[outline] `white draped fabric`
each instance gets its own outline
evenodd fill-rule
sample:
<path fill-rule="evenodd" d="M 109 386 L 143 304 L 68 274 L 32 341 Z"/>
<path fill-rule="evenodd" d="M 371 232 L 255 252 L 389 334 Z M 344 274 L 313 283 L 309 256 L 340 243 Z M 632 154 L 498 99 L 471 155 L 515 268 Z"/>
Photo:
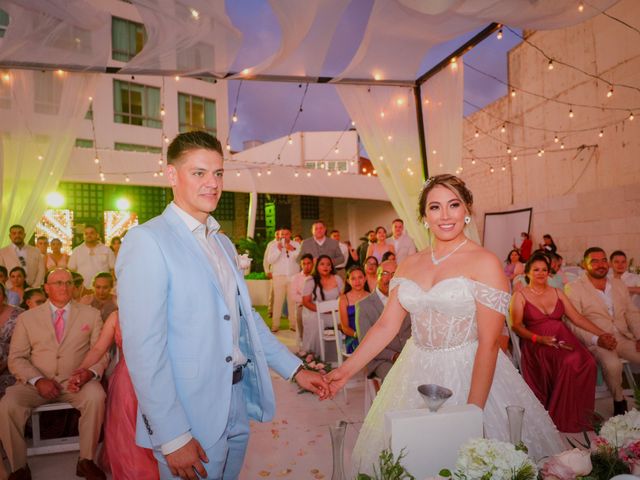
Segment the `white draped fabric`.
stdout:
<path fill-rule="evenodd" d="M 280 45 L 276 53 L 266 52 L 249 66 L 235 58 L 241 42 L 241 33 L 232 24 L 225 12 L 223 0 L 131 0 L 147 31 L 147 41 L 143 50 L 126 65 L 124 73 L 198 74 L 209 73 L 219 76 L 226 75 L 234 62 L 242 64 L 255 73 L 278 75 L 319 77 L 330 60 L 327 55 L 346 10 L 355 0 L 269 0 L 280 27 Z M 493 21 L 519 28 L 542 29 L 561 28 L 587 20 L 613 5 L 618 0 L 593 0 L 584 3 L 584 12 L 579 12 L 576 0 L 393 0 L 374 0 L 364 35 L 350 63 L 336 78 L 413 81 L 418 75 L 419 66 L 430 47 L 482 27 Z M 9 12 L 11 21 L 0 49 L 0 62 L 44 65 L 81 70 L 105 68 L 112 63 L 109 57 L 111 20 L 110 3 L 90 0 L 0 0 L 0 8 Z M 362 15 L 370 13 L 362 7 Z"/>
<path fill-rule="evenodd" d="M 445 173 L 456 173 L 462 164 L 463 104 L 464 79 L 463 62 L 460 58 L 456 63 L 451 65 L 432 77 L 422 85 L 422 103 L 424 123 L 426 134 L 428 163 L 430 176 Z"/>
<path fill-rule="evenodd" d="M 6 234 L 11 224 L 22 224 L 29 236 L 44 212 L 46 194 L 55 190 L 68 162 L 77 134 L 78 126 L 83 119 L 90 103 L 89 97 L 94 94 L 97 76 L 93 74 L 79 74 L 12 70 L 9 80 L 3 78 L 0 89 L 0 195 L 2 199 L 0 222 L 1 244 L 6 244 L 9 240 Z"/>
<path fill-rule="evenodd" d="M 224 76 L 229 70 L 241 43 L 242 35 L 231 23 L 225 12 L 223 0 L 134 0 L 133 2 L 138 9 L 147 33 L 147 40 L 142 51 L 126 64 L 121 73 L 139 73 L 163 71 L 170 74 L 197 75 L 211 73 L 217 76 Z"/>
<path fill-rule="evenodd" d="M 350 116 L 356 123 L 356 127 L 379 178 L 396 211 L 405 223 L 405 227 L 419 249 L 427 246 L 427 236 L 424 227 L 419 223 L 417 203 L 422 183 L 422 173 L 413 89 L 405 87 L 381 86 L 373 87 L 350 85 L 336 85 L 337 90 Z"/>

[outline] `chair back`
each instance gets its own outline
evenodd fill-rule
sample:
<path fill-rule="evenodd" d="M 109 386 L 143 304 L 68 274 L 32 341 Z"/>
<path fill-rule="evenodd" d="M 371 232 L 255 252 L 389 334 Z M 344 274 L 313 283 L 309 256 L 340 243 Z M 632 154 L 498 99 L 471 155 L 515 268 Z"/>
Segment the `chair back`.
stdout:
<path fill-rule="evenodd" d="M 332 315 L 334 332 L 336 338 L 340 332 L 339 330 L 335 330 L 336 326 L 336 317 L 339 311 L 339 305 L 338 298 L 334 300 L 329 300 L 320 302 L 316 302 L 316 310 L 318 330 L 318 336 L 320 343 L 320 357 L 324 363 L 326 360 L 325 343 L 325 339 L 329 339 L 324 332 L 324 322 L 321 315 L 330 313 Z M 339 363 L 341 363 L 340 356 L 338 352 Z"/>

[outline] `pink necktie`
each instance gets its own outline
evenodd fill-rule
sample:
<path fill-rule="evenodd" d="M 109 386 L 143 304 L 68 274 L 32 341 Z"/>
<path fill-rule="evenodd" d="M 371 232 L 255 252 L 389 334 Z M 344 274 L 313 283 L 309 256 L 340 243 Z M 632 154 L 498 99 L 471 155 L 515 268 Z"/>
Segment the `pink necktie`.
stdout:
<path fill-rule="evenodd" d="M 56 337 L 59 344 L 63 338 L 64 328 L 64 319 L 63 317 L 64 313 L 64 309 L 58 309 L 56 312 L 56 317 L 54 322 L 54 326 Z"/>

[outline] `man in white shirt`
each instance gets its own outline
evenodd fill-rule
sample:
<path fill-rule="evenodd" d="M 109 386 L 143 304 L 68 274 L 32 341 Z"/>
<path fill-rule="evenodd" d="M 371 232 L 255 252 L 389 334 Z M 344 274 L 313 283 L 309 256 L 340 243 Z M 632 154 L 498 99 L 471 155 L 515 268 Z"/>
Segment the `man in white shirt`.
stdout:
<path fill-rule="evenodd" d="M 291 231 L 287 228 L 283 228 L 279 230 L 279 241 L 271 243 L 269 248 L 266 252 L 265 256 L 271 267 L 272 278 L 273 300 L 272 326 L 270 331 L 277 332 L 279 328 L 283 304 L 286 297 L 291 330 L 295 330 L 295 303 L 287 294 L 288 285 L 292 277 L 300 270 L 296 260 L 300 245 L 291 240 Z"/>
<path fill-rule="evenodd" d="M 138 400 L 137 443 L 152 450 L 158 462 L 161 479 L 238 478 L 249 438 L 249 418 L 259 421 L 270 421 L 275 412 L 275 400 L 269 369 L 326 399 L 328 389 L 320 374 L 302 369 L 302 362 L 274 337 L 252 306 L 247 286 L 238 264 L 238 257 L 232 242 L 219 231 L 220 225 L 209 213 L 215 210 L 222 194 L 224 169 L 221 143 L 207 132 L 196 131 L 179 134 L 168 147 L 166 174 L 175 198 L 160 216 L 130 230 L 124 239 L 117 259 L 118 298 L 124 353 Z"/>
<path fill-rule="evenodd" d="M 9 231 L 9 237 L 12 244 L 5 247 L 0 250 L 0 265 L 4 265 L 9 272 L 16 267 L 22 267 L 26 272 L 26 280 L 28 285 L 32 287 L 39 287 L 43 282 L 45 274 L 45 267 L 44 258 L 41 253 L 37 248 L 24 243 L 25 233 L 23 226 L 19 225 L 12 225 Z"/>
<path fill-rule="evenodd" d="M 348 262 L 349 256 L 349 247 L 345 243 L 341 242 L 340 237 L 340 232 L 337 230 L 332 230 L 330 233 L 330 238 L 337 241 L 339 246 L 340 250 L 344 257 L 344 261 L 340 263 L 335 265 L 335 269 L 337 274 L 344 280 L 346 276 L 346 266 Z"/>
<path fill-rule="evenodd" d="M 100 242 L 97 230 L 93 225 L 86 225 L 84 229 L 84 242 L 74 249 L 70 257 L 68 266 L 70 270 L 76 271 L 82 275 L 84 279 L 84 284 L 86 288 L 91 288 L 93 277 L 100 272 L 107 272 L 114 273 L 115 260 L 115 256 L 112 250 L 108 247 Z"/>
<path fill-rule="evenodd" d="M 300 261 L 300 266 L 301 270 L 291 278 L 288 288 L 288 298 L 294 302 L 295 306 L 295 315 L 294 319 L 295 327 L 297 332 L 298 344 L 301 345 L 303 331 L 302 316 L 302 296 L 305 282 L 310 278 L 314 263 L 314 260 L 311 254 L 304 254 Z M 289 318 L 291 324 L 292 313 Z"/>
<path fill-rule="evenodd" d="M 410 237 L 404 231 L 404 224 L 402 219 L 396 218 L 392 223 L 392 236 L 387 239 L 387 243 L 394 245 L 396 261 L 399 264 L 408 256 L 416 252 L 416 248 L 414 243 Z"/>
<path fill-rule="evenodd" d="M 38 236 L 36 240 L 36 247 L 42 254 L 42 255 L 46 256 L 48 252 L 49 242 L 47 237 L 45 236 Z"/>
<path fill-rule="evenodd" d="M 616 249 L 610 256 L 611 269 L 609 273 L 610 277 L 620 279 L 628 288 L 632 301 L 636 307 L 640 309 L 640 275 L 628 271 L 628 264 L 625 252 Z"/>
<path fill-rule="evenodd" d="M 263 259 L 263 269 L 266 276 L 270 281 L 272 279 L 273 274 L 271 270 L 271 265 L 268 259 L 267 253 L 272 246 L 280 240 L 280 230 L 276 230 L 274 235 L 274 239 L 267 243 L 265 249 L 265 253 Z M 269 285 L 268 308 L 268 315 L 271 319 L 273 315 L 274 296 L 273 280 Z"/>

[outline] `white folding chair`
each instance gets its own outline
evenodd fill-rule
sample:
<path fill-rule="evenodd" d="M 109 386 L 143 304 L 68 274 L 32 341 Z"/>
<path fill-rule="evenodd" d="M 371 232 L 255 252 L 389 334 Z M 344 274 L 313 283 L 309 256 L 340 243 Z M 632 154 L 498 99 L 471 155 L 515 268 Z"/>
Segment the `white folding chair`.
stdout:
<path fill-rule="evenodd" d="M 336 346 L 337 358 L 338 364 L 341 365 L 342 361 L 339 346 L 341 333 L 337 328 L 337 319 L 339 314 L 338 299 L 316 303 L 316 309 L 318 329 L 320 344 L 320 357 L 324 363 L 326 362 L 325 341 L 330 341 L 335 342 Z M 329 313 L 332 315 L 333 327 L 332 329 L 325 329 L 324 321 L 321 315 Z"/>
<path fill-rule="evenodd" d="M 42 412 L 51 411 L 75 409 L 71 404 L 62 402 L 52 403 L 42 405 L 32 410 L 31 416 L 32 424 L 32 444 L 27 450 L 27 455 L 36 455 L 75 451 L 80 449 L 79 444 L 79 436 L 54 438 L 45 440 L 41 439 L 40 430 L 40 415 Z"/>

